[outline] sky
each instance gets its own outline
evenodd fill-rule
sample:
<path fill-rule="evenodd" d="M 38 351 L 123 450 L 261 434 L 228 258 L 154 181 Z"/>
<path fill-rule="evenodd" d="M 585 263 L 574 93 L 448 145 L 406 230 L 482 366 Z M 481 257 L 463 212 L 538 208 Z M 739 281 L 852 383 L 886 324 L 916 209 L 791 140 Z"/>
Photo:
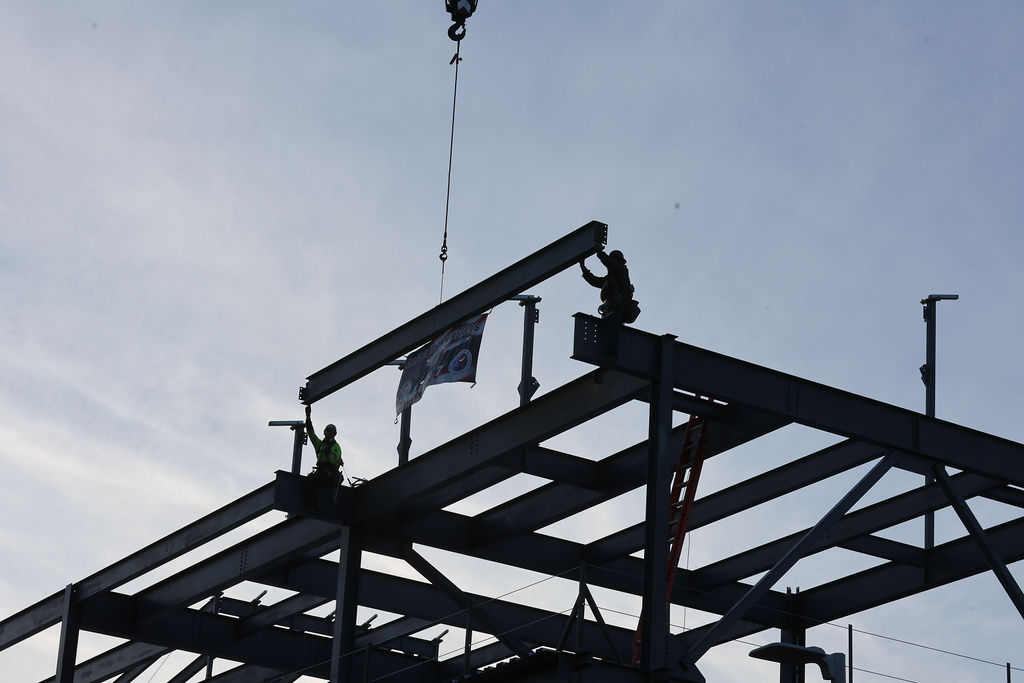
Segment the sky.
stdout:
<path fill-rule="evenodd" d="M 961 295 L 938 306 L 937 417 L 1024 442 L 1019 406 L 1024 192 L 1022 4 L 1006 1 L 766 2 L 482 0 L 462 44 L 443 288 L 438 257 L 444 225 L 454 70 L 443 2 L 133 2 L 0 3 L 0 515 L 0 616 L 8 616 L 266 483 L 291 463 L 291 434 L 266 422 L 302 418 L 297 392 L 305 377 L 593 219 L 609 224 L 609 247 L 625 252 L 642 310 L 638 328 L 911 409 L 924 410 L 922 298 L 934 292 Z M 991 573 L 851 618 L 857 637 L 858 679 L 1003 681 L 998 665 L 1018 657 L 1024 625 Z M 413 456 L 517 406 L 522 308 L 508 302 L 494 309 L 487 324 L 477 386 L 433 386 L 413 412 Z M 314 406 L 316 424 L 337 423 L 350 476 L 373 477 L 397 464 L 393 401 L 399 373 L 386 367 Z M 573 312 L 597 310 L 596 294 L 572 268 L 530 291 L 541 298 L 534 373 L 545 392 L 591 369 L 570 359 Z M 692 563 L 727 555 L 729 539 L 757 543 L 812 524 L 853 484 L 849 477 L 732 534 L 694 534 Z M 795 428 L 708 465 L 708 487 L 720 487 L 831 443 L 829 436 Z M 633 406 L 555 441 L 573 454 L 596 459 L 644 438 L 647 412 Z M 53 674 L 57 637 L 53 629 L 0 654 L 4 680 L 38 680 Z M 730 644 L 709 653 L 705 673 L 716 682 L 771 676 L 775 668 L 747 657 L 748 644 Z M 557 527 L 585 541 L 619 528 L 624 512 L 614 508 Z M 783 585 L 814 585 L 828 558 L 798 564 Z M 807 642 L 845 650 L 844 624 L 810 630 Z M 537 484 L 521 478 L 465 505 L 468 512 Z M 435 557 L 468 590 L 481 583 L 480 572 Z M 939 541 L 964 534 L 954 516 L 939 515 Z M 509 591 L 541 578 L 511 574 L 500 581 Z M 916 484 L 894 474 L 878 491 Z M 80 660 L 107 643 L 83 639 Z M 158 683 L 174 673 L 170 665 L 145 676 Z M 985 521 L 1007 512 L 978 504 Z"/>

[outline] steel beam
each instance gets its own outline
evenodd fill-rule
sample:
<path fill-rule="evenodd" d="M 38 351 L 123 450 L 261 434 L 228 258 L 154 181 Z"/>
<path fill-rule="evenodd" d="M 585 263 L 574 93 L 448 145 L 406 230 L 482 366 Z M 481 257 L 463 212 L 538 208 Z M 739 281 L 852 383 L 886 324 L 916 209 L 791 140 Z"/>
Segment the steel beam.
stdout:
<path fill-rule="evenodd" d="M 855 552 L 894 562 L 898 562 L 922 568 L 926 568 L 926 551 L 916 546 L 898 542 L 874 535 L 863 535 L 852 539 L 836 543 L 836 547 Z"/>
<path fill-rule="evenodd" d="M 144 664 L 147 666 L 160 657 L 168 653 L 169 649 L 145 643 L 137 643 L 129 642 L 115 647 L 110 650 L 77 665 L 74 674 L 75 683 L 90 683 L 107 680 L 114 676 L 126 672 Z M 50 677 L 40 683 L 55 683 L 56 677 Z"/>
<path fill-rule="evenodd" d="M 152 660 L 150 661 L 141 663 L 123 673 L 115 679 L 114 683 L 129 683 L 135 680 L 145 672 L 156 660 Z M 182 682 L 172 679 L 168 683 L 180 683 Z M 184 681 L 188 681 L 187 677 Z"/>
<path fill-rule="evenodd" d="M 431 499 L 432 506 L 441 507 L 471 494 L 457 485 L 464 477 L 493 464 L 502 457 L 549 438 L 629 401 L 648 387 L 646 381 L 620 373 L 598 371 L 581 377 L 514 410 L 413 460 L 405 466 L 391 470 L 355 489 L 355 524 L 367 524 L 377 517 L 392 517 L 417 511 L 421 499 L 445 487 L 450 491 L 450 501 Z"/>
<path fill-rule="evenodd" d="M 276 625 L 285 625 L 291 628 L 298 628 L 304 631 L 327 635 L 331 634 L 330 623 L 325 619 L 308 616 L 303 613 L 329 602 L 321 597 L 296 594 L 271 605 L 255 607 L 248 603 L 236 603 L 226 598 L 221 598 L 221 612 L 241 617 L 237 629 L 238 636 L 243 637 L 259 630 Z M 238 610 L 235 605 L 242 606 L 244 610 Z"/>
<path fill-rule="evenodd" d="M 302 674 L 290 674 L 266 667 L 246 664 L 216 675 L 203 683 L 292 683 L 300 678 Z"/>
<path fill-rule="evenodd" d="M 480 514 L 474 520 L 474 527 L 480 539 L 495 539 L 541 528 L 644 485 L 648 442 L 644 441 L 601 460 L 597 464 L 599 486 L 584 488 L 571 483 L 555 482 L 538 488 Z M 764 435 L 784 425 L 785 421 L 777 418 L 758 415 L 742 410 L 723 411 L 726 421 L 713 423 L 708 429 L 707 454 L 711 457 Z M 642 547 L 643 524 L 635 526 L 635 547 L 622 553 L 606 552 L 604 547 L 591 545 L 591 562 L 598 563 L 613 556 L 631 554 Z M 681 447 L 686 427 L 679 427 L 672 431 L 670 449 L 676 453 Z"/>
<path fill-rule="evenodd" d="M 882 453 L 877 447 L 848 440 L 722 490 L 705 496 L 696 501 L 691 516 L 690 529 L 694 530 L 774 499 L 808 485 L 843 472 L 880 457 Z M 643 532 L 645 524 L 641 522 L 593 542 L 589 546 L 588 556 L 594 559 L 625 556 L 643 548 Z M 707 427 L 709 440 L 714 444 L 714 434 L 721 429 L 717 425 Z M 709 446 L 708 456 L 716 452 Z M 683 428 L 679 428 L 680 442 Z"/>
<path fill-rule="evenodd" d="M 276 565 L 285 563 L 308 554 L 324 554 L 337 547 L 338 525 L 307 518 L 297 517 L 277 525 L 229 548 L 137 594 L 136 614 L 140 621 L 155 619 L 181 607 L 187 606 Z"/>
<path fill-rule="evenodd" d="M 79 638 L 80 624 L 80 613 L 74 584 L 68 584 L 64 592 L 64 609 L 62 617 L 55 678 L 57 683 L 74 683 L 74 677 L 76 662 L 76 656 Z"/>
<path fill-rule="evenodd" d="M 667 647 L 669 632 L 669 611 L 666 596 L 668 581 L 670 490 L 672 483 L 673 450 L 671 446 L 674 361 L 672 349 L 676 337 L 664 335 L 658 348 L 658 378 L 652 387 L 649 415 L 649 434 L 646 472 L 645 517 L 642 606 L 638 634 L 641 638 L 640 650 L 633 659 L 643 671 L 654 672 L 664 670 L 667 664 Z"/>
<path fill-rule="evenodd" d="M 740 403 L 788 417 L 795 422 L 895 450 L 922 454 L 959 469 L 980 473 L 1000 481 L 1024 485 L 1024 445 L 821 384 L 679 342 L 675 346 L 676 387 L 732 403 Z M 573 358 L 652 379 L 657 377 L 656 359 L 659 337 L 627 326 L 617 330 L 617 354 L 609 355 L 611 333 L 601 320 L 578 312 L 575 316 L 576 326 Z"/>
<path fill-rule="evenodd" d="M 1002 586 L 1022 617 L 1024 617 L 1024 594 L 1008 569 L 1003 559 L 993 548 L 984 529 L 972 512 L 964 499 L 954 487 L 945 467 L 937 464 L 934 469 L 935 476 L 941 489 L 945 493 L 957 514 L 975 542 Z"/>
<path fill-rule="evenodd" d="M 188 683 L 194 675 L 198 673 L 207 666 L 207 656 L 200 656 L 195 658 L 172 678 L 167 683 Z"/>
<path fill-rule="evenodd" d="M 887 563 L 801 592 L 806 618 L 822 622 L 835 620 L 988 571 L 989 565 L 970 536 L 963 537 L 937 546 L 929 554 L 929 570 L 926 574 L 916 567 L 899 563 Z M 1024 519 L 1017 519 L 986 530 L 991 548 L 1009 564 L 1024 559 Z"/>
<path fill-rule="evenodd" d="M 854 550 L 860 547 L 882 552 L 883 539 L 877 539 L 873 542 L 862 540 L 869 535 L 899 524 L 946 506 L 946 498 L 936 485 L 921 487 L 889 498 L 851 513 L 835 523 L 830 530 L 827 538 L 809 548 L 807 555 L 839 546 Z M 708 565 L 694 572 L 691 581 L 695 588 L 706 589 L 725 583 L 734 582 L 767 570 L 795 543 L 810 530 L 805 529 Z M 963 495 L 974 496 L 995 484 L 988 478 L 971 473 L 959 473 L 950 484 Z M 888 550 L 899 554 L 912 565 L 919 566 L 924 562 L 924 551 L 902 552 L 893 545 L 885 544 Z"/>
<path fill-rule="evenodd" d="M 492 616 L 490 610 L 484 605 L 476 604 L 472 598 L 409 546 L 402 549 L 402 557 L 416 571 L 449 597 L 456 611 L 469 610 L 474 618 L 483 624 L 484 628 L 513 652 L 521 657 L 527 657 L 530 651 L 520 639 L 509 632 L 506 626 Z"/>
<path fill-rule="evenodd" d="M 487 545 L 475 545 L 469 541 L 469 518 L 455 513 L 435 513 L 435 523 L 427 527 L 417 527 L 416 535 L 410 535 L 403 529 L 401 535 L 414 542 L 544 574 L 558 576 L 574 573 L 586 557 L 586 545 L 536 533 L 523 534 Z M 319 559 L 297 567 L 274 569 L 251 580 L 292 590 L 328 596 L 330 587 L 324 582 L 337 567 Z M 672 603 L 721 614 L 750 589 L 750 585 L 737 582 L 708 591 L 689 589 L 690 572 L 677 570 L 679 574 L 673 591 Z M 590 565 L 588 582 L 592 585 L 637 595 L 643 592 L 643 561 L 634 557 L 612 559 L 599 566 Z M 785 596 L 771 591 L 753 608 L 747 618 L 764 626 L 781 626 Z M 403 541 L 377 536 L 369 532 L 364 539 L 366 552 L 400 558 Z"/>
<path fill-rule="evenodd" d="M 883 458 L 811 529 L 751 588 L 747 595 L 735 605 L 695 644 L 686 653 L 683 658 L 686 666 L 690 668 L 712 647 L 718 643 L 720 638 L 749 610 L 749 602 L 755 601 L 768 590 L 800 559 L 819 542 L 821 535 L 846 514 L 859 499 L 894 465 L 896 458 L 895 454 L 888 454 Z"/>
<path fill-rule="evenodd" d="M 116 675 L 121 674 L 114 683 L 127 683 L 134 680 L 159 658 L 170 653 L 172 649 L 139 642 L 128 642 L 117 646 L 76 666 L 74 672 L 74 683 L 93 683 L 107 680 Z M 214 603 L 211 599 L 201 611 L 212 611 Z M 55 683 L 55 677 L 51 677 L 40 683 Z M 184 680 L 191 678 L 189 673 Z M 205 657 L 201 660 L 205 665 Z"/>
<path fill-rule="evenodd" d="M 1024 508 L 1024 492 L 1018 488 L 1010 486 L 999 486 L 984 493 L 983 496 L 988 499 L 1021 508 Z"/>
<path fill-rule="evenodd" d="M 183 609 L 166 614 L 158 620 L 141 622 L 133 617 L 138 604 L 138 599 L 110 591 L 82 604 L 82 627 L 90 631 L 120 638 L 144 641 L 174 649 L 207 654 L 218 658 L 249 663 L 280 672 L 296 673 L 327 679 L 330 671 L 332 639 L 281 628 L 264 629 L 239 640 L 235 631 L 238 619 L 193 609 Z M 371 678 L 393 675 L 400 671 L 434 664 L 428 661 L 388 651 L 375 651 L 369 673 Z M 353 668 L 359 672 L 365 663 L 365 651 L 356 651 L 353 657 Z M 413 674 L 405 680 L 422 680 Z"/>
<path fill-rule="evenodd" d="M 339 545 L 339 560 L 336 584 L 336 605 L 331 654 L 330 677 L 331 683 L 349 683 L 353 678 L 354 640 L 356 628 L 356 616 L 362 548 L 360 534 L 347 525 L 340 528 Z"/>
<path fill-rule="evenodd" d="M 200 653 L 230 660 L 254 663 L 284 671 L 292 671 L 315 665 L 323 675 L 329 662 L 331 639 L 284 629 L 267 629 L 240 640 L 235 635 L 236 619 L 193 609 L 185 609 L 166 614 L 159 621 L 139 622 L 133 616 L 138 600 L 112 591 L 93 598 L 82 605 L 82 626 L 90 631 L 116 637 L 147 642 L 174 649 Z"/>
<path fill-rule="evenodd" d="M 310 404 L 319 400 L 378 368 L 416 349 L 444 330 L 471 316 L 478 315 L 600 250 L 607 241 L 607 225 L 593 221 L 567 235 L 388 333 L 367 345 L 309 376 L 302 399 L 304 403 Z"/>
<path fill-rule="evenodd" d="M 360 605 L 367 608 L 402 614 L 429 621 L 433 624 L 442 624 L 465 629 L 466 617 L 463 609 L 453 609 L 451 597 L 444 591 L 431 584 L 402 578 L 364 569 L 361 574 Z M 556 647 L 568 618 L 565 614 L 518 604 L 477 594 L 466 592 L 466 598 L 476 604 L 486 604 L 492 620 L 503 627 L 506 635 L 512 635 L 528 646 Z M 316 593 L 332 590 L 329 585 L 337 564 L 324 559 L 290 571 L 287 582 L 280 587 Z M 614 646 L 613 650 L 597 623 L 587 621 L 583 636 L 584 648 L 603 658 L 615 660 L 615 649 L 621 652 L 628 651 L 633 635 L 632 630 L 608 626 Z M 474 608 L 471 617 L 473 631 L 490 632 Z M 272 576 L 265 576 L 260 580 L 275 585 Z M 512 652 L 505 644 L 505 652 Z"/>
<path fill-rule="evenodd" d="M 977 549 L 973 539 L 967 536 L 936 547 L 929 554 L 927 574 L 916 566 L 900 562 L 891 562 L 800 592 L 803 618 L 810 623 L 824 623 L 839 620 L 875 607 L 886 604 L 977 575 L 989 570 L 989 565 Z M 1018 519 L 988 530 L 989 540 L 993 548 L 1010 563 L 1024 559 L 1024 519 Z M 710 625 L 673 636 L 672 648 L 679 656 L 707 633 Z M 720 641 L 739 639 L 764 630 L 763 625 L 747 623 L 734 626 Z"/>
<path fill-rule="evenodd" d="M 273 509 L 274 486 L 272 482 L 159 540 L 75 584 L 77 600 L 81 601 L 127 582 Z M 63 590 L 0 622 L 0 651 L 58 623 L 63 612 Z"/>

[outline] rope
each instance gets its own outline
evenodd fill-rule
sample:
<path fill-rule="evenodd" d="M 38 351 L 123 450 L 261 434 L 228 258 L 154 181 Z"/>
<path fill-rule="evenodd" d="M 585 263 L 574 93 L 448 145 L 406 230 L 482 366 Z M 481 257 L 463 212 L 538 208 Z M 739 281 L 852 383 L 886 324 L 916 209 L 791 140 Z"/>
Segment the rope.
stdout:
<path fill-rule="evenodd" d="M 450 63 L 454 63 L 455 69 L 449 153 L 445 211 L 443 239 L 439 255 L 441 263 L 440 288 L 439 303 L 443 302 L 443 294 L 445 267 L 445 263 L 448 257 L 448 248 L 447 244 L 450 198 L 455 122 L 459 65 L 461 59 L 460 55 L 461 41 L 456 41 L 457 47 L 456 52 Z"/>

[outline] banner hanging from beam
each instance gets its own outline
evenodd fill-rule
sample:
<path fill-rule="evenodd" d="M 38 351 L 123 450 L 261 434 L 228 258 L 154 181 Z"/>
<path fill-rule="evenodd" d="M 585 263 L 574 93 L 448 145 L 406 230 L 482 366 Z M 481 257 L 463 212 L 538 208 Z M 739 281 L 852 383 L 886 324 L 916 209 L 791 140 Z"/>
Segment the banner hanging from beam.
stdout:
<path fill-rule="evenodd" d="M 487 314 L 485 313 L 466 320 L 443 332 L 439 337 L 413 352 L 406 359 L 396 397 L 396 415 L 420 400 L 427 387 L 434 384 L 454 382 L 476 382 L 477 361 Z"/>

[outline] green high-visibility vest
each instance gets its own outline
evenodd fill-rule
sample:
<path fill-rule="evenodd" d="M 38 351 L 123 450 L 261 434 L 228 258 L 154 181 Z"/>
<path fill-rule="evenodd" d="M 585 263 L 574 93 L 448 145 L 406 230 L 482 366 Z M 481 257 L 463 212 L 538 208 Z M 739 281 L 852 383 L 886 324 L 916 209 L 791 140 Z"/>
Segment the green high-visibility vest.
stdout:
<path fill-rule="evenodd" d="M 339 443 L 335 440 L 331 443 L 330 448 L 326 446 L 325 442 L 310 430 L 306 430 L 316 453 L 318 467 L 321 463 L 325 463 L 334 469 L 338 469 L 343 464 L 342 457 L 342 450 Z"/>

